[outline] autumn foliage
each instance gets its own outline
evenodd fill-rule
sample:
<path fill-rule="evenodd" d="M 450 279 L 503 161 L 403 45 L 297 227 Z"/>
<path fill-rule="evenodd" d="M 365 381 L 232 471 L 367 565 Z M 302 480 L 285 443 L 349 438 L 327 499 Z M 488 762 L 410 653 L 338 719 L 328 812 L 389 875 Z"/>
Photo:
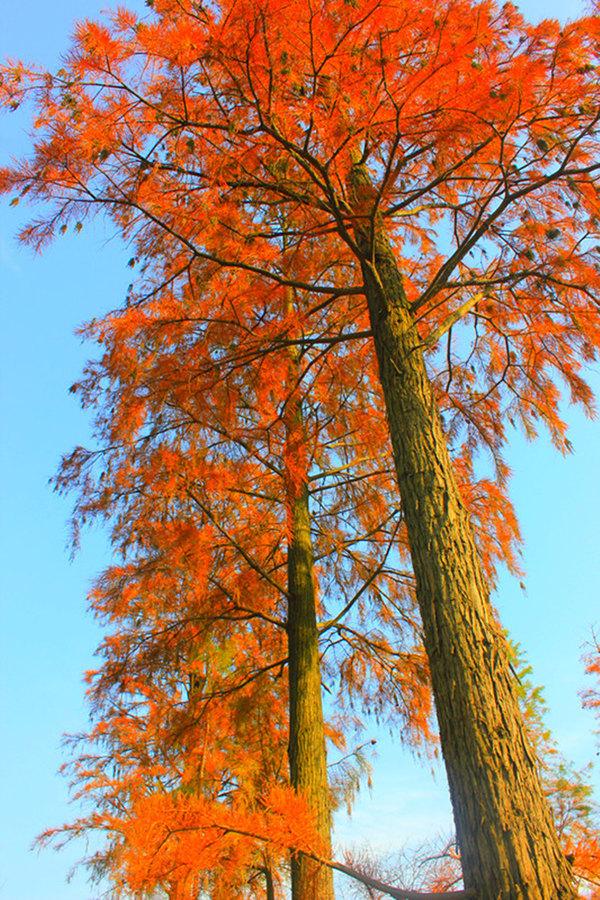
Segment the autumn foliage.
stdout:
<path fill-rule="evenodd" d="M 545 778 L 559 837 L 552 835 L 531 745 L 543 754 L 542 727 L 510 672 L 511 652 L 488 600 L 499 563 L 518 573 L 519 527 L 507 493 L 510 473 L 502 455 L 512 425 L 533 436 L 544 426 L 561 452 L 570 448 L 561 408 L 563 396 L 593 412 L 593 396 L 582 374 L 600 348 L 597 245 L 598 17 L 529 25 L 511 4 L 458 2 L 413 4 L 398 0 L 229 0 L 209 4 L 153 0 L 144 16 L 119 8 L 101 23 L 81 22 L 63 67 L 53 74 L 12 62 L 3 67 L 0 100 L 9 110 L 30 102 L 34 126 L 31 155 L 0 172 L 1 191 L 39 203 L 42 212 L 20 235 L 36 249 L 102 210 L 131 247 L 133 280 L 125 300 L 99 320 L 87 309 L 83 332 L 99 351 L 73 390 L 94 416 L 96 447 L 76 449 L 63 460 L 56 487 L 77 492 L 74 532 L 91 519 L 107 522 L 116 559 L 91 592 L 91 607 L 107 627 L 98 669 L 87 676 L 95 726 L 79 743 L 71 769 L 76 790 L 92 800 L 94 810 L 63 830 L 70 835 L 98 829 L 107 839 L 91 863 L 125 892 L 161 888 L 174 898 L 282 895 L 291 852 L 293 890 L 321 876 L 331 862 L 329 811 L 350 794 L 356 773 L 326 774 L 325 742 L 349 758 L 371 714 L 390 722 L 402 740 L 431 751 L 433 689 L 468 889 L 510 896 L 496 878 L 535 877 L 539 897 L 573 896 L 560 838 L 578 876 L 595 884 L 600 867 L 581 782 L 560 773 Z M 485 776 L 517 786 L 532 808 L 521 815 L 520 797 L 475 790 Z M 308 715 L 315 765 L 298 762 L 307 732 L 294 724 Z M 537 833 L 545 835 L 539 862 L 518 858 Z M 443 890 L 455 882 L 457 855 L 432 889 Z M 477 693 L 473 672 L 497 686 L 497 697 Z M 478 775 L 477 749 L 486 745 L 490 759 Z M 530 832 L 510 846 L 519 819 Z M 514 779 L 502 769 L 514 749 Z M 473 822 L 490 823 L 485 839 Z M 331 897 L 331 881 L 314 890 Z M 507 842 L 496 860 L 489 848 Z M 321 684 L 331 699 L 323 712 Z"/>

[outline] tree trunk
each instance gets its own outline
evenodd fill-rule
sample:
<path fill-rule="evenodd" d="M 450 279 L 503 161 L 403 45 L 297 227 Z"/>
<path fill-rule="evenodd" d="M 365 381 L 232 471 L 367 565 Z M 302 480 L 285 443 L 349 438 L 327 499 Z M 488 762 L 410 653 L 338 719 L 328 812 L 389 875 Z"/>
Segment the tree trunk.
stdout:
<path fill-rule="evenodd" d="M 549 806 L 541 786 L 537 763 L 526 735 L 510 668 L 506 641 L 495 619 L 475 544 L 472 525 L 459 493 L 435 398 L 426 370 L 420 339 L 403 289 L 402 278 L 382 222 L 372 223 L 365 215 L 372 189 L 364 166 L 355 165 L 351 176 L 356 210 L 355 238 L 359 247 L 371 323 L 390 428 L 394 459 L 410 544 L 424 634 L 464 876 L 465 887 L 484 900 L 500 898 L 530 898 L 534 900 L 552 900 L 575 897 L 570 868 L 560 847 Z"/>
<path fill-rule="evenodd" d="M 290 720 L 289 759 L 292 785 L 307 801 L 313 813 L 318 830 L 324 842 L 324 855 L 329 859 L 331 847 L 331 818 L 322 704 L 319 648 L 313 568 L 314 564 L 310 525 L 307 483 L 293 485 L 293 478 L 288 491 L 290 537 L 288 551 L 288 618 L 287 622 Z M 292 857 L 292 899 L 297 900 L 334 900 L 332 870 L 302 855 Z M 301 410 L 299 400 L 295 410 L 296 424 L 301 424 Z"/>
<path fill-rule="evenodd" d="M 265 878 L 265 889 L 266 893 L 265 900 L 276 900 L 275 886 L 272 871 L 269 860 L 265 860 L 265 866 L 260 870 Z"/>

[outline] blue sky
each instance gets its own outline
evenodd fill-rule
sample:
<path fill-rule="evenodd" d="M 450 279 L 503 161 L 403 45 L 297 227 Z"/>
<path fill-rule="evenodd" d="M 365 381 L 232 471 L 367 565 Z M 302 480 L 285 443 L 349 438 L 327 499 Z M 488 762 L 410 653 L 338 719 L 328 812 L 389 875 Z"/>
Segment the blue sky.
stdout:
<path fill-rule="evenodd" d="M 13 236 L 25 213 L 1 206 L 0 252 L 2 328 L 0 359 L 1 482 L 0 489 L 0 585 L 3 613 L 0 659 L 2 740 L 0 766 L 1 803 L 5 825 L 0 857 L 0 899 L 14 900 L 85 900 L 99 896 L 79 874 L 68 885 L 64 879 L 78 855 L 76 851 L 31 853 L 29 847 L 37 832 L 70 818 L 75 810 L 67 805 L 67 784 L 55 773 L 63 758 L 60 735 L 86 727 L 82 672 L 90 666 L 100 632 L 86 613 L 85 593 L 93 576 L 108 560 L 102 534 L 88 534 L 81 554 L 71 563 L 66 549 L 69 503 L 53 494 L 48 484 L 62 453 L 87 439 L 87 419 L 67 389 L 78 377 L 88 350 L 72 332 L 83 319 L 119 303 L 130 279 L 129 253 L 99 222 L 79 235 L 60 239 L 39 258 L 17 246 Z M 567 411 L 575 453 L 563 459 L 544 438 L 532 444 L 515 433 L 509 458 L 514 471 L 513 493 L 525 540 L 526 592 L 508 575 L 502 579 L 497 599 L 504 623 L 527 650 L 550 707 L 550 723 L 566 755 L 580 765 L 595 757 L 592 716 L 580 708 L 578 693 L 584 685 L 581 649 L 598 620 L 600 505 L 599 453 L 600 425 L 572 409 Z M 452 826 L 442 772 L 398 749 L 385 734 L 379 734 L 374 790 L 361 796 L 351 823 L 342 815 L 337 826 L 339 841 L 383 847 L 424 839 Z M 0 56 L 20 57 L 53 66 L 65 45 L 75 19 L 95 15 L 105 5 L 97 0 L 62 0 L 56 4 L 25 0 L 5 5 Z M 0 119 L 1 159 L 26 147 L 19 113 Z M 576 15 L 581 7 L 556 0 L 527 0 L 521 7 L 531 17 Z M 600 392 L 600 370 L 590 372 L 591 381 Z"/>

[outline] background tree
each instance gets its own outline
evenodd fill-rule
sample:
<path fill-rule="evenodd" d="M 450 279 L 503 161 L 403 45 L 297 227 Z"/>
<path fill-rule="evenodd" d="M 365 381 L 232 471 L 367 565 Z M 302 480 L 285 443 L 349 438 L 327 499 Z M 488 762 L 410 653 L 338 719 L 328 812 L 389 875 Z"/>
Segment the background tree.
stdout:
<path fill-rule="evenodd" d="M 586 673 L 593 677 L 597 681 L 600 674 L 600 647 L 594 636 L 594 641 L 592 646 L 585 655 Z M 584 706 L 595 711 L 597 716 L 600 709 L 600 693 L 596 684 L 582 692 L 583 702 Z"/>
<path fill-rule="evenodd" d="M 286 610 L 292 599 L 283 582 L 286 541 L 293 532 L 290 509 L 297 496 L 289 482 L 301 476 L 307 513 L 309 492 L 318 497 L 313 518 L 319 561 L 329 581 L 327 594 L 343 590 L 343 602 L 318 629 L 337 656 L 327 671 L 331 685 L 369 705 L 376 696 L 379 710 L 388 715 L 387 702 L 397 708 L 411 741 L 429 737 L 427 668 L 421 650 L 411 647 L 415 625 L 411 575 L 400 572 L 390 552 L 398 532 L 397 509 L 391 508 L 391 469 L 386 461 L 385 422 L 373 404 L 372 392 L 348 387 L 357 380 L 356 370 L 348 370 L 341 385 L 348 396 L 340 411 L 338 361 L 330 354 L 311 369 L 314 398 L 302 433 L 291 429 L 287 412 L 299 391 L 297 380 L 288 385 L 289 348 L 284 345 L 255 368 L 237 363 L 229 375 L 203 354 L 206 347 L 221 362 L 225 351 L 198 329 L 202 303 L 184 296 L 157 299 L 141 314 L 128 310 L 91 326 L 105 351 L 77 389 L 96 410 L 99 451 L 77 450 L 65 460 L 59 487 L 80 486 L 77 522 L 101 515 L 113 523 L 113 545 L 124 561 L 104 574 L 94 598 L 95 609 L 114 629 L 104 647 L 107 659 L 94 688 L 99 735 L 106 735 L 105 709 L 115 707 L 122 722 L 125 685 L 132 685 L 132 710 L 140 707 L 138 684 L 152 685 L 162 667 L 173 694 L 183 663 L 219 670 L 195 701 L 219 706 L 221 697 L 241 691 L 240 706 L 245 709 L 247 684 L 281 677 L 294 637 L 284 639 Z M 160 709 L 167 722 L 143 725 L 138 740 L 167 753 L 181 728 L 206 752 L 204 715 L 196 726 L 177 724 L 177 699 L 167 699 Z M 157 834 L 143 819 L 148 802 L 155 822 L 160 806 L 144 792 L 133 851 L 122 845 L 120 858 L 134 859 L 137 876 L 159 884 L 156 866 L 149 867 L 139 841 Z M 193 879 L 203 858 L 200 853 L 167 862 Z M 291 729 L 290 744 L 307 741 L 306 729 Z M 326 779 L 318 799 L 329 815 L 329 792 Z M 383 439 L 375 454 L 368 444 L 379 427 Z M 233 876 L 222 880 L 221 890 L 231 890 Z M 328 732 L 342 741 L 342 717 L 337 729 Z M 238 747 L 245 731 L 237 728 L 233 745 Z M 291 783 L 311 801 L 304 784 L 296 782 Z M 213 861 L 219 843 L 210 832 Z M 220 788 L 224 776 L 219 769 L 213 781 Z M 231 338 L 220 321 L 221 341 Z M 231 714 L 225 711 L 222 719 L 231 728 Z M 100 827 L 97 815 L 85 827 Z M 249 864 L 241 861 L 242 881 Z"/>
<path fill-rule="evenodd" d="M 562 847 L 572 865 L 578 896 L 596 897 L 600 881 L 600 843 L 598 839 L 598 809 L 592 798 L 592 789 L 589 783 L 590 765 L 580 770 L 575 769 L 561 754 L 545 721 L 547 710 L 541 687 L 532 681 L 532 669 L 519 645 L 512 645 L 512 664 L 519 687 L 519 698 L 529 737 L 542 764 L 542 779 L 545 792 L 549 798 Z M 367 845 L 347 856 L 347 861 L 357 870 L 381 881 L 399 883 L 408 888 L 435 891 L 449 891 L 462 881 L 461 864 L 454 837 L 440 836 L 422 846 L 384 855 L 376 855 Z M 355 881 L 349 886 L 353 897 L 385 897 L 385 892 L 375 890 L 367 884 Z"/>

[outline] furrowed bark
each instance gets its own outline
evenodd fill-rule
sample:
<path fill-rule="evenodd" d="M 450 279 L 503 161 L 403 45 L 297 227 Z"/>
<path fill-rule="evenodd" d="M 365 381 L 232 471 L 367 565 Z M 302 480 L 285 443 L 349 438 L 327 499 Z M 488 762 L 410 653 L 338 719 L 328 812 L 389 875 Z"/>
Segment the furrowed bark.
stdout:
<path fill-rule="evenodd" d="M 290 725 L 289 759 L 292 786 L 306 798 L 313 813 L 318 830 L 325 843 L 327 856 L 330 852 L 331 819 L 322 703 L 320 665 L 313 571 L 313 559 L 307 489 L 303 488 L 300 494 L 291 500 L 291 517 L 292 530 L 288 553 L 288 579 L 289 601 L 288 622 Z M 292 897 L 296 900 L 333 900 L 333 880 L 331 870 L 302 855 L 292 857 Z"/>
<path fill-rule="evenodd" d="M 288 453 L 290 458 L 287 473 L 287 493 L 289 538 L 287 568 L 288 584 L 288 616 L 287 620 L 290 721 L 289 760 L 292 786 L 307 800 L 323 843 L 325 857 L 331 856 L 331 812 L 321 687 L 321 674 L 314 579 L 314 559 L 311 535 L 307 474 L 301 461 L 304 450 L 304 432 L 301 397 L 293 396 L 289 399 L 286 415 Z M 334 900 L 332 870 L 305 855 L 293 854 L 291 862 L 292 900 Z M 296 381 L 299 365 L 296 350 L 290 350 L 292 385 Z"/>
<path fill-rule="evenodd" d="M 355 237 L 359 248 L 370 317 L 388 417 L 398 482 L 406 521 L 427 650 L 466 889 L 484 900 L 527 898 L 534 900 L 552 900 L 575 897 L 570 867 L 561 850 L 548 803 L 540 783 L 538 767 L 524 729 L 505 640 L 494 615 L 475 544 L 472 524 L 460 497 L 437 406 L 424 361 L 421 341 L 403 289 L 401 274 L 382 223 L 368 219 L 371 189 L 368 173 L 362 165 L 354 165 L 350 181 L 356 206 Z"/>

